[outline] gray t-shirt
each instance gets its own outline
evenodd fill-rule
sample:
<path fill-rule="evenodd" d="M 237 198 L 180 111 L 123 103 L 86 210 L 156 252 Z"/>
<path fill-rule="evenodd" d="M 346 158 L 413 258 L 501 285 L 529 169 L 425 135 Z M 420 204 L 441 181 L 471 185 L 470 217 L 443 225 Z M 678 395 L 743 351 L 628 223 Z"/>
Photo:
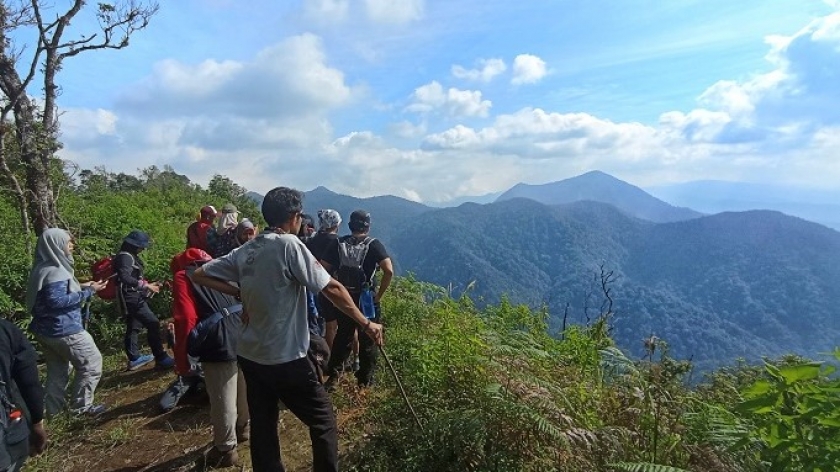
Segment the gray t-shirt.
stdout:
<path fill-rule="evenodd" d="M 296 236 L 287 234 L 263 233 L 253 240 L 222 257 L 209 262 L 203 266 L 206 275 L 239 284 L 242 302 L 249 317 L 248 325 L 243 325 L 238 341 L 237 354 L 256 363 L 270 365 L 290 362 L 306 356 L 310 341 L 307 317 L 306 287 L 314 293 L 320 292 L 330 282 L 330 276 Z"/>

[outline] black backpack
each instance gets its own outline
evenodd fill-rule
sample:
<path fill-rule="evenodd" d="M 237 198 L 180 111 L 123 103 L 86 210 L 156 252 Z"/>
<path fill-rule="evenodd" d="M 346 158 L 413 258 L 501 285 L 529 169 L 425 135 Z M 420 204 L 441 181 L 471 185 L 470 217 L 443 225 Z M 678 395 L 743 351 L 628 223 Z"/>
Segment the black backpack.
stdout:
<path fill-rule="evenodd" d="M 363 268 L 363 264 L 368 252 L 370 244 L 376 239 L 367 237 L 362 240 L 358 240 L 352 236 L 348 236 L 339 240 L 338 246 L 339 256 L 339 265 L 336 271 L 335 277 L 351 293 L 357 294 L 370 287 L 372 283 L 366 276 Z"/>
<path fill-rule="evenodd" d="M 188 336 L 187 343 L 187 350 L 189 355 L 208 362 L 220 362 L 236 360 L 236 340 L 241 323 L 242 304 L 234 297 L 208 287 L 202 286 L 192 282 L 192 288 L 199 320 Z M 187 268 L 188 275 L 202 264 L 194 264 Z"/>
<path fill-rule="evenodd" d="M 8 447 L 27 439 L 29 435 L 29 431 L 27 423 L 23 416 L 22 410 L 18 408 L 11 400 L 9 384 L 4 379 L 0 381 L 0 470 L 5 470 L 10 467 L 12 460 Z"/>

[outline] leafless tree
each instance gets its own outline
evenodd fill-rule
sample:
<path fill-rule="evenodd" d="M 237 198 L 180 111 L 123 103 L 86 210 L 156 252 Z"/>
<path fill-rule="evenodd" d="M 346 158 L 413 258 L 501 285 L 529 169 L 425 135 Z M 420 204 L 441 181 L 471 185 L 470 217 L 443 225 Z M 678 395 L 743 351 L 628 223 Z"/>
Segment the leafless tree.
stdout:
<path fill-rule="evenodd" d="M 72 20 L 85 8 L 88 2 L 84 0 L 72 0 L 63 8 L 51 7 L 41 0 L 1 0 L 0 5 L 0 116 L 0 176 L 9 183 L 6 189 L 13 194 L 19 206 L 23 229 L 28 235 L 33 229 L 37 235 L 57 223 L 56 192 L 51 176 L 57 172 L 63 172 L 63 167 L 54 154 L 61 148 L 58 139 L 59 124 L 56 101 L 59 93 L 56 77 L 66 59 L 87 51 L 126 48 L 132 34 L 145 28 L 159 8 L 157 1 L 122 0 L 97 4 L 95 12 L 99 25 L 98 31 L 82 35 L 76 39 L 65 39 L 65 33 Z M 36 39 L 34 44 L 19 46 L 14 43 L 11 33 L 22 28 L 33 29 Z M 30 86 L 36 81 L 41 82 L 43 96 L 35 98 L 29 95 Z"/>

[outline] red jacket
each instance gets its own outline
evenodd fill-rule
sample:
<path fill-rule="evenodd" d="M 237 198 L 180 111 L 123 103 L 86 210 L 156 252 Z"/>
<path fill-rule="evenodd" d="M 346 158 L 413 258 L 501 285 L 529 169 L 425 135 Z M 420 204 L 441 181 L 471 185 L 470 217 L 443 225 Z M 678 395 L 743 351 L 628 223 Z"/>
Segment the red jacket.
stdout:
<path fill-rule="evenodd" d="M 172 285 L 172 315 L 174 319 L 175 331 L 175 343 L 174 352 L 176 364 L 176 373 L 183 376 L 190 372 L 190 364 L 187 354 L 187 338 L 189 333 L 196 324 L 199 318 L 193 293 L 192 283 L 186 275 L 186 267 L 197 261 L 211 261 L 211 256 L 201 249 L 191 248 L 173 257 L 170 263 L 170 268 L 173 274 Z"/>
<path fill-rule="evenodd" d="M 187 241 L 186 248 L 197 248 L 209 253 L 209 249 L 208 245 L 207 236 L 208 229 L 213 227 L 213 223 L 206 220 L 199 220 L 190 225 L 187 230 Z"/>

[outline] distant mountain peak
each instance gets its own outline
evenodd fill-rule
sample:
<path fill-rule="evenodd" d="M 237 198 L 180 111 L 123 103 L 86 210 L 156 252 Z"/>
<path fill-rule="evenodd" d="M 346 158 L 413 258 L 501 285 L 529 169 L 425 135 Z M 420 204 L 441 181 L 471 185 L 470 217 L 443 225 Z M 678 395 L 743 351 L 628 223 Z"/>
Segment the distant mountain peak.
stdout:
<path fill-rule="evenodd" d="M 529 198 L 548 205 L 564 204 L 587 200 L 611 204 L 626 214 L 639 218 L 657 222 L 679 221 L 699 217 L 703 214 L 686 208 L 678 208 L 656 198 L 639 188 L 601 171 L 594 170 L 578 176 L 555 182 L 537 185 L 519 183 L 501 195 L 496 201 L 500 201 L 515 198 Z"/>

